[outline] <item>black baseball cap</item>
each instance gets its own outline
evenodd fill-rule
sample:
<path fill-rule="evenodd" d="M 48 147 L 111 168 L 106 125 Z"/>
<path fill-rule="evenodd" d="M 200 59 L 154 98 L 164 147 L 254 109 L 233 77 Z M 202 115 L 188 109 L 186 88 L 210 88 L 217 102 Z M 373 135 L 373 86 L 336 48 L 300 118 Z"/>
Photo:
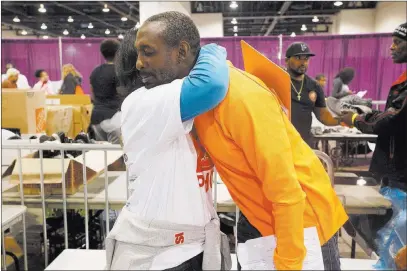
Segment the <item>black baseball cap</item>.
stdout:
<path fill-rule="evenodd" d="M 293 42 L 288 48 L 286 52 L 286 58 L 289 58 L 293 56 L 305 55 L 306 56 L 315 56 L 315 54 L 311 52 L 309 47 L 306 43 L 302 42 Z"/>
<path fill-rule="evenodd" d="M 395 29 L 392 35 L 393 36 L 399 37 L 399 38 L 404 40 L 407 41 L 407 23 L 403 23 L 405 24 L 402 24 Z"/>

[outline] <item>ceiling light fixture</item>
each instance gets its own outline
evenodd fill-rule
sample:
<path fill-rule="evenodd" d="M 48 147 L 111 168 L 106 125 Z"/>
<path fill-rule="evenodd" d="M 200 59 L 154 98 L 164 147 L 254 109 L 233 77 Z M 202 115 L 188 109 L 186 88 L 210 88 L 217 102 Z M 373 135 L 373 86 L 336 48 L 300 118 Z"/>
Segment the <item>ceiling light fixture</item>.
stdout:
<path fill-rule="evenodd" d="M 319 22 L 319 20 L 317 16 L 314 16 L 312 20 L 312 22 L 316 22 L 315 23 Z"/>
<path fill-rule="evenodd" d="M 104 12 L 109 12 L 110 10 L 107 6 L 107 4 L 105 4 L 103 9 L 101 10 Z"/>
<path fill-rule="evenodd" d="M 119 34 L 118 37 L 119 39 L 123 39 L 125 37 L 121 34 Z"/>
<path fill-rule="evenodd" d="M 238 34 L 236 33 L 234 33 L 234 36 L 238 36 Z"/>
<path fill-rule="evenodd" d="M 290 36 L 292 37 L 296 37 L 296 33 L 294 32 L 292 32 Z"/>
<path fill-rule="evenodd" d="M 230 5 L 230 8 L 235 9 L 239 6 L 238 5 L 236 1 L 232 1 Z"/>
<path fill-rule="evenodd" d="M 67 20 L 68 22 L 72 23 L 74 20 L 70 15 Z"/>
<path fill-rule="evenodd" d="M 44 34 L 43 39 L 48 39 L 49 38 L 46 34 L 45 36 Z"/>
<path fill-rule="evenodd" d="M 67 29 L 66 28 L 63 32 L 64 35 L 68 35 L 69 33 Z"/>
<path fill-rule="evenodd" d="M 121 20 L 122 21 L 124 22 L 128 20 L 127 17 L 122 17 Z"/>
<path fill-rule="evenodd" d="M 343 2 L 341 1 L 335 1 L 334 3 L 334 7 L 335 6 L 339 7 L 343 5 Z"/>
<path fill-rule="evenodd" d="M 26 30 L 22 30 L 21 33 L 23 35 L 27 35 L 27 31 Z"/>
<path fill-rule="evenodd" d="M 233 24 L 237 24 L 237 22 L 236 18 L 233 18 L 231 22 Z"/>
<path fill-rule="evenodd" d="M 108 29 L 106 29 L 105 34 L 108 35 L 110 34 L 110 30 Z"/>
<path fill-rule="evenodd" d="M 81 39 L 85 39 L 86 38 L 84 34 L 82 34 L 81 37 Z"/>
<path fill-rule="evenodd" d="M 44 13 L 46 12 L 46 9 L 45 9 L 43 4 L 40 4 L 40 8 L 38 10 L 39 12 Z"/>
<path fill-rule="evenodd" d="M 136 29 L 140 28 L 140 23 L 138 21 L 135 27 L 138 28 Z"/>
<path fill-rule="evenodd" d="M 20 22 L 20 19 L 16 16 L 15 18 L 14 16 L 13 22 L 17 22 L 16 23 Z"/>
<path fill-rule="evenodd" d="M 45 30 L 46 28 L 47 30 L 47 27 L 44 22 L 43 24 L 42 22 L 41 29 Z"/>
<path fill-rule="evenodd" d="M 306 25 L 304 23 L 301 28 L 302 31 L 306 31 L 307 29 Z"/>
<path fill-rule="evenodd" d="M 91 22 L 90 24 L 89 22 L 88 28 L 91 29 L 94 27 Z"/>

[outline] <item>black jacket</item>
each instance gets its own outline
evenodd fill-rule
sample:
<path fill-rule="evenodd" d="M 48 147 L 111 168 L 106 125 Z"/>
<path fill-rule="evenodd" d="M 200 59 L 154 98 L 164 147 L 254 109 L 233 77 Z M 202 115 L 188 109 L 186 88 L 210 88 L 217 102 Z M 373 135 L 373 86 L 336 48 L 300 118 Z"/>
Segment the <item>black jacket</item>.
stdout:
<path fill-rule="evenodd" d="M 82 78 L 77 76 L 71 75 L 73 74 L 68 74 L 63 81 L 63 83 L 61 89 L 60 94 L 75 94 L 76 88 L 77 85 L 81 85 L 82 81 Z"/>
<path fill-rule="evenodd" d="M 375 111 L 368 114 L 359 115 L 355 120 L 354 126 L 363 133 L 372 134 L 377 134 L 378 136 L 375 149 L 370 166 L 370 171 L 375 174 L 380 178 L 386 177 L 388 180 L 399 183 L 403 185 L 407 185 L 407 73 L 405 73 L 392 86 L 389 93 L 384 112 Z"/>

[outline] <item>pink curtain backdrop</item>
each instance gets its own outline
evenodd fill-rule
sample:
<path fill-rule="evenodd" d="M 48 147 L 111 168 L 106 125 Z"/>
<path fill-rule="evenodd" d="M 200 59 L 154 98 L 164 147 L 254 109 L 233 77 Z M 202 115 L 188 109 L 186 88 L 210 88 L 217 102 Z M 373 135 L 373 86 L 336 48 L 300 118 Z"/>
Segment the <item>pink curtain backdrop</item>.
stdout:
<path fill-rule="evenodd" d="M 333 79 L 340 69 L 344 67 L 353 67 L 356 72 L 355 78 L 350 85 L 351 90 L 368 90 L 367 97 L 377 100 L 385 100 L 392 82 L 405 70 L 406 66 L 393 64 L 389 53 L 391 34 L 373 34 L 369 35 L 340 35 L 283 37 L 282 59 L 278 60 L 279 46 L 279 37 L 240 37 L 206 38 L 202 39 L 202 44 L 215 43 L 225 47 L 228 53 L 228 58 L 236 67 L 243 68 L 240 44 L 240 40 L 244 40 L 277 64 L 285 65 L 285 51 L 291 42 L 302 41 L 307 43 L 316 56 L 311 59 L 308 73 L 312 78 L 319 73 L 325 74 L 328 81 L 325 91 L 328 96 L 331 92 Z M 6 63 L 11 63 L 24 74 L 32 85 L 36 82 L 34 75 L 35 70 L 41 68 L 49 72 L 51 80 L 60 80 L 61 75 L 59 60 L 58 39 L 39 40 L 5 39 L 2 43 L 2 74 Z M 63 64 L 72 63 L 83 76 L 83 88 L 88 94 L 89 90 L 89 77 L 92 70 L 104 61 L 98 49 L 102 38 L 88 38 L 84 40 L 73 38 L 62 38 L 62 58 Z"/>

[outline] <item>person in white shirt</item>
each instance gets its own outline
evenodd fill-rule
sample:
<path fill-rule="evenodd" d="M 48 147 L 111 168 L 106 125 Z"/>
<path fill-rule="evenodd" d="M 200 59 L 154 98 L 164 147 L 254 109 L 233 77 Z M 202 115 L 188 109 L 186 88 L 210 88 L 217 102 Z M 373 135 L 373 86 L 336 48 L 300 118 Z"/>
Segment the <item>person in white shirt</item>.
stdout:
<path fill-rule="evenodd" d="M 140 71 L 141 80 L 145 86 L 134 91 L 124 100 L 121 109 L 121 127 L 123 148 L 130 178 L 130 197 L 106 240 L 107 268 L 111 270 L 137 269 L 150 270 L 219 270 L 224 268 L 230 253 L 223 253 L 228 242 L 222 244 L 218 218 L 212 200 L 212 184 L 213 164 L 192 131 L 194 117 L 213 108 L 223 100 L 227 92 L 229 81 L 229 71 L 226 61 L 226 50 L 212 43 L 200 48 L 200 39 L 198 30 L 194 28 L 179 34 L 181 40 L 187 40 L 174 47 L 174 63 L 162 63 L 174 67 L 183 65 L 192 52 L 196 57 L 196 64 L 189 74 L 182 75 L 183 79 L 167 80 L 173 76 L 158 70 L 147 72 L 140 65 L 147 65 L 145 55 L 161 62 L 162 52 L 167 45 L 162 44 L 163 48 L 155 48 L 136 43 L 136 48 L 122 44 L 120 50 L 126 48 L 138 53 L 136 66 Z M 120 63 L 115 63 L 118 74 L 127 71 Z M 157 87 L 154 82 L 167 82 Z M 180 20 L 191 19 L 180 16 Z M 124 55 L 133 55 L 130 51 Z M 172 35 L 170 28 L 167 34 Z M 129 39 L 125 37 L 123 42 Z"/>
<path fill-rule="evenodd" d="M 25 75 L 24 75 L 20 73 L 19 74 L 17 82 L 17 88 L 20 89 L 29 89 L 31 88 Z M 2 74 L 2 82 L 6 80 L 7 78 L 7 70 L 14 67 L 13 66 L 11 63 L 7 63 L 9 64 L 6 64 L 6 74 Z"/>
<path fill-rule="evenodd" d="M 46 95 L 51 95 L 55 94 L 52 88 L 52 84 L 46 71 L 42 69 L 38 69 L 40 70 L 36 70 L 35 75 L 36 79 L 37 77 L 39 81 L 33 86 L 33 89 L 36 90 L 45 92 Z"/>

